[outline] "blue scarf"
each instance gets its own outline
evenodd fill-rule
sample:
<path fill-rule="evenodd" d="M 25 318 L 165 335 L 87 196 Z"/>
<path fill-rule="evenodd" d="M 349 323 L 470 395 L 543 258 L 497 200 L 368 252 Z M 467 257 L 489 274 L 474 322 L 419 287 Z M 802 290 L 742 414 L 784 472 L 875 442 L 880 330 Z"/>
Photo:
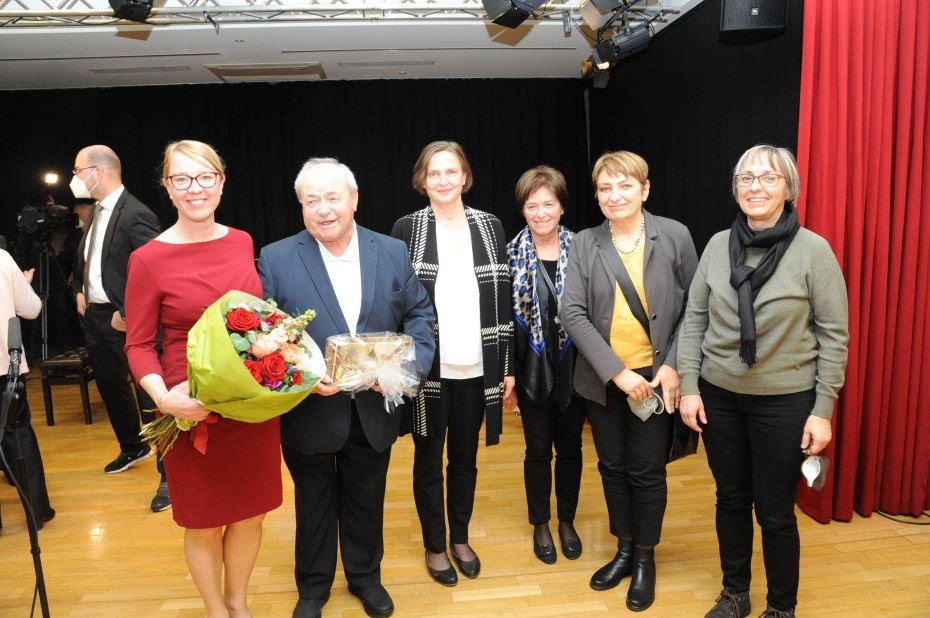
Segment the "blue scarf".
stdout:
<path fill-rule="evenodd" d="M 538 296 L 536 292 L 538 263 L 535 247 L 529 227 L 525 227 L 507 246 L 512 279 L 512 298 L 515 321 L 529 336 L 529 343 L 532 350 L 538 357 L 543 354 L 545 346 L 544 328 L 541 322 Z M 567 253 L 574 236 L 573 232 L 560 225 L 558 229 L 559 245 L 559 253 L 556 276 L 554 283 L 558 300 L 561 300 L 567 265 Z M 559 327 L 559 360 L 571 342 L 560 322 Z"/>

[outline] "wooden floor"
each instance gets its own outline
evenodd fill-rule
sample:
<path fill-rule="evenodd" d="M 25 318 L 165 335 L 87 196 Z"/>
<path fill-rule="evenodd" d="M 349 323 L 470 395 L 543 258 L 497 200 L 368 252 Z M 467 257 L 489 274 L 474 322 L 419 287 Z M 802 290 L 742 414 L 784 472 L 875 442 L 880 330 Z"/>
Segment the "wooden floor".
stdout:
<path fill-rule="evenodd" d="M 77 387 L 55 387 L 55 427 L 46 427 L 37 378 L 29 382 L 29 396 L 46 469 L 50 496 L 57 515 L 39 535 L 52 616 L 202 617 L 201 603 L 187 571 L 182 553 L 182 530 L 175 525 L 169 511 L 154 515 L 147 507 L 157 485 L 154 458 L 120 475 L 104 475 L 103 466 L 116 455 L 116 444 L 98 395 L 92 392 L 95 423 L 83 424 Z M 608 532 L 605 507 L 589 429 L 584 436 L 584 477 L 576 526 L 585 546 L 581 559 L 545 566 L 533 556 L 522 479 L 523 442 L 519 418 L 506 415 L 501 445 L 480 450 L 478 486 L 470 541 L 482 559 L 482 576 L 448 589 L 432 582 L 427 574 L 411 486 L 412 442 L 403 437 L 394 448 L 385 509 L 385 553 L 381 576 L 396 605 L 395 616 L 575 617 L 625 614 L 626 579 L 617 589 L 597 593 L 588 587 L 589 575 L 614 555 L 616 544 Z M 930 528 L 896 523 L 880 517 L 820 525 L 799 512 L 802 546 L 799 617 L 930 616 Z M 714 528 L 714 487 L 703 452 L 669 466 L 669 501 L 662 542 L 657 551 L 658 574 L 657 601 L 645 615 L 653 617 L 703 616 L 720 590 L 720 578 Z M 284 468 L 285 504 L 266 517 L 264 542 L 250 583 L 250 605 L 256 617 L 289 617 L 297 598 L 292 574 L 294 522 L 293 491 Z M 3 528 L 0 532 L 0 617 L 28 616 L 35 583 L 22 509 L 11 486 L 0 483 Z M 360 603 L 348 592 L 340 569 L 324 617 L 364 617 Z M 765 589 L 758 533 L 751 595 L 755 617 L 765 608 Z"/>

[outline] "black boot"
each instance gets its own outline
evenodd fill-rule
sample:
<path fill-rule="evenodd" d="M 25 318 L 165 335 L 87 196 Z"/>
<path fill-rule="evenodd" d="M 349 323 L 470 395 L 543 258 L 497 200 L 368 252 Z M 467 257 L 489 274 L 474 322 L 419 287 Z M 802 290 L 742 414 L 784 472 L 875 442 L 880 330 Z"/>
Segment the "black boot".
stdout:
<path fill-rule="evenodd" d="M 634 550 L 632 573 L 632 580 L 628 592 L 626 604 L 631 611 L 643 611 L 649 608 L 654 601 L 655 595 L 656 568 L 654 558 L 654 548 L 647 549 L 636 546 Z"/>
<path fill-rule="evenodd" d="M 600 591 L 608 590 L 616 587 L 623 578 L 631 574 L 633 569 L 633 561 L 634 545 L 632 540 L 625 539 L 621 539 L 618 550 L 614 558 L 608 563 L 596 571 L 591 578 L 590 583 L 590 587 L 595 590 Z"/>

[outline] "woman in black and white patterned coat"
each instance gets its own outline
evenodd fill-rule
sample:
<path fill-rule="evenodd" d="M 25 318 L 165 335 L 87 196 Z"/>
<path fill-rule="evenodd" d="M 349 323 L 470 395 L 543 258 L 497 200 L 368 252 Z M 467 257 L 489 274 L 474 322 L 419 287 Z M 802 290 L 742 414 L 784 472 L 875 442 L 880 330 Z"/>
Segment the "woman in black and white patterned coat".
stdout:
<path fill-rule="evenodd" d="M 473 579 L 480 572 L 480 561 L 468 542 L 468 526 L 472 514 L 477 473 L 476 461 L 481 423 L 486 419 L 486 444 L 498 444 L 502 422 L 502 402 L 514 390 L 510 278 L 503 227 L 494 215 L 464 206 L 462 196 L 473 184 L 471 169 L 459 143 L 439 140 L 424 147 L 413 169 L 413 188 L 430 198 L 429 206 L 397 220 L 391 235 L 405 241 L 417 275 L 433 301 L 437 316 L 437 350 L 429 378 L 412 406 L 412 430 L 415 449 L 413 480 L 415 501 L 421 525 L 429 574 L 438 582 L 451 587 L 457 583 L 457 575 L 446 552 L 446 516 L 443 500 L 443 449 L 448 429 L 447 505 L 452 555 L 462 574 Z"/>

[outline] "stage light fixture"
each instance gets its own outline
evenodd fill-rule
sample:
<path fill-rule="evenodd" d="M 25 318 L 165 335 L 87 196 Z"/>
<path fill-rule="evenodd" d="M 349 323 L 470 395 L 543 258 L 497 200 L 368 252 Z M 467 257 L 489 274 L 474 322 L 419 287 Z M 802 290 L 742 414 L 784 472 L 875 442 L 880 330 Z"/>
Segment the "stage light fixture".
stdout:
<path fill-rule="evenodd" d="M 114 17 L 134 22 L 145 23 L 151 12 L 153 5 L 153 0 L 109 0 L 109 4 L 114 12 Z"/>
<path fill-rule="evenodd" d="M 632 55 L 647 48 L 649 44 L 651 33 L 647 24 L 638 24 L 623 29 L 609 39 L 615 50 L 615 57 L 611 60 L 615 62 Z"/>
<path fill-rule="evenodd" d="M 533 12 L 537 8 L 543 5 L 548 0 L 481 0 L 487 15 L 492 23 L 509 28 L 514 29 L 521 25 Z"/>
<path fill-rule="evenodd" d="M 44 175 L 44 181 L 46 185 L 51 186 L 57 184 L 59 178 L 57 173 L 49 172 Z"/>

